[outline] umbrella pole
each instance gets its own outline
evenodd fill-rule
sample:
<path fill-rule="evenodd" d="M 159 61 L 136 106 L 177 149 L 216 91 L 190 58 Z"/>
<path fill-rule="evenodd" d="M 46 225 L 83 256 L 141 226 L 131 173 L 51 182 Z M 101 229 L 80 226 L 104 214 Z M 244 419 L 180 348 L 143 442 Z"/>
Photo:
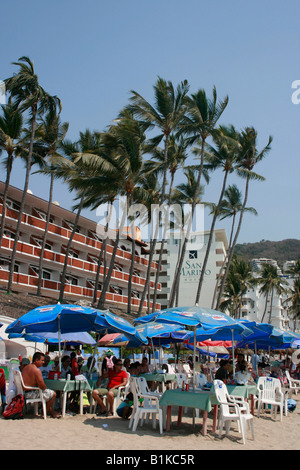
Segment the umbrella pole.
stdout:
<path fill-rule="evenodd" d="M 257 348 L 256 341 L 254 342 L 255 350 L 255 355 L 256 371 L 258 377 L 258 367 L 257 352 Z"/>
<path fill-rule="evenodd" d="M 196 364 L 196 325 L 194 328 L 194 339 L 193 356 L 193 387 L 195 388 L 196 386 L 195 366 Z"/>
<path fill-rule="evenodd" d="M 59 351 L 59 370 L 61 373 L 61 337 L 60 320 L 60 315 L 58 315 L 58 335 Z"/>
<path fill-rule="evenodd" d="M 153 340 L 151 337 L 151 342 L 153 355 L 154 363 L 155 370 L 157 370 L 157 368 L 155 354 L 153 342 Z"/>
<path fill-rule="evenodd" d="M 235 378 L 235 369 L 234 354 L 234 331 L 233 329 L 231 330 L 232 334 L 232 348 L 233 364 L 233 378 Z"/>

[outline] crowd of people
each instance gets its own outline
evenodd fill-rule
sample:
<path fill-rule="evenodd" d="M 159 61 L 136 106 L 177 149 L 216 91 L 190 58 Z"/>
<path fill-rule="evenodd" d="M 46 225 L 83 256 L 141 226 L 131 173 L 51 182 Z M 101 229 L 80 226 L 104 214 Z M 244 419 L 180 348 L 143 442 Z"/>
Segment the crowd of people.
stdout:
<path fill-rule="evenodd" d="M 149 365 L 147 357 L 143 357 L 141 362 L 136 361 L 132 362 L 129 358 L 123 360 L 115 357 L 112 350 L 107 350 L 104 356 L 100 371 L 96 366 L 96 358 L 90 355 L 85 363 L 81 350 L 76 351 L 68 349 L 63 352 L 60 365 L 58 356 L 51 362 L 50 355 L 37 352 L 33 355 L 32 361 L 25 357 L 20 360 L 19 369 L 22 375 L 25 386 L 30 387 L 39 387 L 42 391 L 46 403 L 47 413 L 53 417 L 61 417 L 58 406 L 59 393 L 46 387 L 44 380 L 50 378 L 73 379 L 80 374 L 93 383 L 93 389 L 91 395 L 98 407 L 98 416 L 113 416 L 114 401 L 118 393 L 118 389 L 126 385 L 131 375 L 137 377 L 142 374 L 149 373 Z M 300 379 L 300 364 L 296 366 L 288 356 L 282 362 L 271 360 L 269 356 L 253 354 L 248 362 L 243 354 L 238 352 L 233 364 L 232 358 L 220 360 L 218 367 L 214 372 L 214 378 L 222 380 L 226 383 L 230 383 L 234 379 L 238 386 L 253 382 L 260 376 L 267 375 L 278 378 L 283 382 L 285 377 L 284 371 L 288 370 L 294 378 Z M 11 370 L 7 387 L 4 370 L 0 368 L 0 387 L 2 410 L 9 404 L 17 393 L 16 387 L 13 381 L 13 375 Z M 129 418 L 133 395 L 129 392 L 121 406 L 118 415 Z M 74 403 L 78 408 L 78 393 L 71 391 L 68 402 L 70 409 Z M 34 390 L 25 391 L 25 398 L 36 398 L 39 392 Z M 188 359 L 187 363 L 192 371 L 193 367 L 192 363 Z M 107 400 L 108 408 L 104 402 L 104 396 Z"/>

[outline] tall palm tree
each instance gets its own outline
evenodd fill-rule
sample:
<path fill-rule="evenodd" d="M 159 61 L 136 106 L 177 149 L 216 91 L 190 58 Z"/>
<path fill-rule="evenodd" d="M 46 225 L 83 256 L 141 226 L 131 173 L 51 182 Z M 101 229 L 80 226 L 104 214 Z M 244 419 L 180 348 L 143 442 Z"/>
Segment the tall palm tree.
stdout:
<path fill-rule="evenodd" d="M 35 135 L 37 114 L 41 115 L 46 111 L 54 114 L 57 110 L 61 111 L 61 101 L 55 96 L 51 96 L 43 89 L 39 83 L 38 77 L 35 72 L 33 62 L 26 56 L 20 58 L 18 62 L 12 64 L 19 66 L 19 71 L 11 77 L 5 80 L 6 89 L 9 94 L 9 103 L 21 112 L 29 112 L 30 120 L 30 136 L 29 147 L 26 162 L 26 172 L 23 193 L 20 205 L 20 209 L 19 213 L 11 259 L 11 264 L 7 288 L 7 292 L 10 292 L 13 280 L 14 269 L 18 240 L 19 242 L 20 229 L 29 182 L 29 178 L 31 169 L 33 146 Z"/>
<path fill-rule="evenodd" d="M 296 320 L 300 318 L 300 277 L 296 277 L 294 280 L 293 287 L 290 289 L 289 296 L 285 301 L 284 303 L 288 303 L 288 311 L 295 323 L 296 323 Z"/>
<path fill-rule="evenodd" d="M 215 133 L 214 136 L 215 148 L 209 145 L 207 146 L 208 152 L 205 156 L 209 168 L 214 170 L 220 168 L 222 169 L 224 176 L 221 190 L 218 202 L 213 212 L 213 216 L 205 255 L 200 276 L 195 300 L 195 304 L 199 303 L 200 296 L 204 279 L 204 275 L 208 261 L 212 242 L 214 235 L 214 228 L 221 206 L 224 194 L 226 188 L 228 175 L 236 169 L 239 146 L 237 139 L 237 132 L 233 126 L 226 127 L 220 125 L 219 132 Z"/>
<path fill-rule="evenodd" d="M 59 301 L 63 303 L 65 285 L 68 263 L 68 259 L 72 242 L 78 226 L 79 219 L 83 206 L 89 182 L 97 170 L 99 165 L 97 153 L 100 146 L 100 137 L 99 133 L 91 133 L 88 129 L 84 132 L 80 132 L 80 137 L 78 141 L 74 143 L 70 141 L 66 140 L 62 143 L 62 147 L 67 157 L 58 161 L 48 172 L 54 172 L 57 178 L 62 178 L 68 185 L 70 191 L 76 191 L 76 198 L 79 202 L 75 207 L 77 210 L 71 233 L 66 248 L 64 265 L 61 276 L 61 283 L 59 297 Z M 44 170 L 45 174 L 48 171 Z"/>
<path fill-rule="evenodd" d="M 167 157 L 167 168 L 170 175 L 170 180 L 168 194 L 166 200 L 167 206 L 164 210 L 164 217 L 162 223 L 162 236 L 158 259 L 153 298 L 153 304 L 152 311 L 156 310 L 155 309 L 157 294 L 157 288 L 159 280 L 162 259 L 167 232 L 169 228 L 171 201 L 172 194 L 175 175 L 179 168 L 184 166 L 184 164 L 188 156 L 187 149 L 188 145 L 186 140 L 181 136 L 178 140 L 174 135 L 170 135 L 169 146 Z M 154 160 L 154 168 L 159 174 L 159 171 L 164 172 L 165 161 L 163 151 L 157 147 L 151 152 Z M 159 226 L 159 220 L 158 220 L 156 233 L 157 233 Z M 155 235 L 155 240 L 158 238 Z"/>
<path fill-rule="evenodd" d="M 3 198 L 3 203 L 1 223 L 0 234 L 0 247 L 1 245 L 5 226 L 6 210 L 6 204 L 14 156 L 17 157 L 22 151 L 24 142 L 22 138 L 23 124 L 23 118 L 22 113 L 10 104 L 1 106 L 2 114 L 0 117 L 0 154 L 3 150 L 8 154 L 4 161 L 4 164 L 6 168 L 6 177 Z"/>
<path fill-rule="evenodd" d="M 226 96 L 223 101 L 218 102 L 216 87 L 213 88 L 212 98 L 207 98 L 205 90 L 201 89 L 187 98 L 187 103 L 188 109 L 181 123 L 180 133 L 189 136 L 190 143 L 200 142 L 200 164 L 198 169 L 195 193 L 191 206 L 191 219 L 189 228 L 186 233 L 184 241 L 182 245 L 180 258 L 177 271 L 175 275 L 173 283 L 175 283 L 170 296 L 169 302 L 169 306 L 172 307 L 174 303 L 178 285 L 180 273 L 183 263 L 185 255 L 187 243 L 189 238 L 191 223 L 193 219 L 200 186 L 203 173 L 205 148 L 206 142 L 209 136 L 213 134 L 217 122 L 224 111 L 228 103 L 228 97 Z"/>
<path fill-rule="evenodd" d="M 233 184 L 233 185 L 228 186 L 224 193 L 224 198 L 221 204 L 218 217 L 222 220 L 226 218 L 232 218 L 232 221 L 228 246 L 225 258 L 218 274 L 216 282 L 212 301 L 211 308 L 214 308 L 215 300 L 219 284 L 222 277 L 223 271 L 228 261 L 228 255 L 231 249 L 235 227 L 236 217 L 240 211 L 242 207 L 242 194 L 237 185 Z M 245 212 L 247 211 L 257 216 L 257 211 L 252 207 L 248 207 L 250 208 L 245 208 Z"/>
<path fill-rule="evenodd" d="M 116 124 L 111 127 L 104 137 L 105 144 L 111 152 L 110 163 L 119 177 L 120 194 L 125 195 L 128 203 L 129 213 L 134 204 L 147 196 L 140 184 L 145 175 L 144 158 L 144 145 L 146 138 L 144 130 L 144 126 L 127 114 L 126 116 L 118 120 Z M 134 227 L 134 220 L 135 214 L 131 220 L 132 228 L 131 234 L 132 248 L 132 253 L 128 286 L 128 299 L 127 314 L 131 314 L 132 279 L 134 267 L 136 239 Z M 108 287 L 113 266 L 112 262 L 113 256 L 112 257 L 110 267 L 105 280 L 99 301 L 101 307 L 104 305 L 105 295 L 104 287 Z M 122 223 L 118 231 L 119 238 L 123 230 Z M 126 220 L 126 211 L 123 211 L 122 222 Z M 116 248 L 119 239 L 114 242 Z"/>
<path fill-rule="evenodd" d="M 41 296 L 42 275 L 44 255 L 50 220 L 51 211 L 53 196 L 53 191 L 55 174 L 54 169 L 56 163 L 60 161 L 63 157 L 59 150 L 62 143 L 65 138 L 68 131 L 69 125 L 68 123 L 61 123 L 59 115 L 48 113 L 40 126 L 37 130 L 36 135 L 36 141 L 33 150 L 33 163 L 39 164 L 42 173 L 45 168 L 49 169 L 50 178 L 49 195 L 45 229 L 42 241 L 39 261 L 37 295 Z"/>
<path fill-rule="evenodd" d="M 198 204 L 200 203 L 204 190 L 204 188 L 201 184 L 199 188 L 198 183 L 195 176 L 195 172 L 193 167 L 186 167 L 184 174 L 188 182 L 177 185 L 173 192 L 172 197 L 172 202 L 176 204 L 180 204 L 182 206 L 185 204 L 192 205 L 195 199 L 195 195 L 197 195 L 196 202 Z M 180 272 L 181 268 L 179 268 L 181 250 L 180 250 L 183 237 L 184 227 L 188 226 L 191 215 L 191 214 L 184 214 L 187 220 L 174 220 L 175 224 L 179 226 L 181 232 L 180 241 L 178 249 L 178 257 L 176 265 L 174 278 L 173 283 L 171 288 L 170 297 L 174 297 L 174 302 L 178 303 L 180 280 Z M 205 173 L 206 182 L 208 182 L 208 175 L 209 174 Z M 177 290 L 174 292 L 175 288 Z"/>
<path fill-rule="evenodd" d="M 220 288 L 216 305 L 216 309 L 218 309 L 221 299 L 224 286 L 228 272 L 242 224 L 243 217 L 248 199 L 249 185 L 251 180 L 262 181 L 266 179 L 252 170 L 253 168 L 267 156 L 271 149 L 272 136 L 269 137 L 267 145 L 259 152 L 257 148 L 257 131 L 252 127 L 250 128 L 246 128 L 240 133 L 239 140 L 241 147 L 239 156 L 240 162 L 240 167 L 237 174 L 246 179 L 244 198 L 237 228 L 231 248 L 228 258 L 228 262 L 226 268 Z"/>
<path fill-rule="evenodd" d="M 271 323 L 272 310 L 273 304 L 274 293 L 281 294 L 284 292 L 284 287 L 287 283 L 278 273 L 276 266 L 268 264 L 264 264 L 260 270 L 258 278 L 256 280 L 257 284 L 261 286 L 259 292 L 265 296 L 265 306 L 263 314 L 261 320 L 263 323 L 267 310 L 268 299 L 269 295 L 271 295 L 269 311 L 269 317 L 268 322 Z"/>
<path fill-rule="evenodd" d="M 251 268 L 250 263 L 247 263 L 243 260 L 241 260 L 234 256 L 230 267 L 228 276 L 226 281 L 224 295 L 224 300 L 221 302 L 220 307 L 221 310 L 230 309 L 232 316 L 238 319 L 241 317 L 241 309 L 243 304 L 243 300 L 248 289 L 253 288 L 256 284 L 256 280 L 253 276 Z"/>

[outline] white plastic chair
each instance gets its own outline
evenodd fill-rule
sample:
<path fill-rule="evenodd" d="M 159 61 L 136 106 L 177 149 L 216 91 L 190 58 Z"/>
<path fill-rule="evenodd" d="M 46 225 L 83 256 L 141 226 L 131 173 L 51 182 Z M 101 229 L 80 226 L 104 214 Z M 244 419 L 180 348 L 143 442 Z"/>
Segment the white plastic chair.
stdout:
<path fill-rule="evenodd" d="M 208 381 L 206 375 L 202 373 L 196 373 L 195 377 L 196 381 L 196 387 L 201 389 L 205 386 Z"/>
<path fill-rule="evenodd" d="M 186 374 L 182 373 L 177 373 L 176 376 L 176 388 L 182 388 L 183 382 L 185 383 L 183 384 L 189 383 L 189 379 Z"/>
<path fill-rule="evenodd" d="M 42 391 L 39 387 L 27 387 L 24 383 L 21 372 L 17 369 L 13 369 L 13 379 L 15 384 L 17 388 L 17 394 L 24 394 L 24 391 L 38 390 L 39 392 L 39 398 L 27 398 L 25 394 L 25 400 L 26 406 L 29 402 L 34 404 L 34 409 L 36 416 L 38 412 L 38 403 L 42 403 L 43 413 L 44 419 L 48 418 L 47 417 L 46 406 L 46 402 L 43 396 Z"/>
<path fill-rule="evenodd" d="M 219 438 L 221 438 L 223 428 L 225 423 L 226 435 L 227 436 L 230 429 L 230 425 L 231 421 L 237 421 L 238 428 L 242 435 L 243 444 L 247 443 L 246 442 L 246 423 L 249 422 L 251 428 L 252 436 L 254 440 L 254 433 L 253 416 L 250 412 L 249 405 L 246 401 L 241 402 L 242 406 L 239 405 L 238 401 L 231 400 L 238 397 L 229 396 L 227 388 L 223 381 L 219 380 L 214 380 L 213 384 L 216 396 L 220 406 L 219 434 Z"/>
<path fill-rule="evenodd" d="M 297 394 L 298 390 L 300 390 L 300 380 L 297 380 L 291 377 L 289 372 L 287 369 L 285 372 L 289 385 L 289 389 L 296 394 Z"/>
<path fill-rule="evenodd" d="M 280 409 L 280 419 L 282 422 L 283 412 L 285 405 L 284 395 L 281 390 L 281 384 L 279 379 L 270 377 L 259 377 L 257 385 L 258 390 L 259 394 L 258 399 L 258 411 L 257 415 L 259 418 L 260 414 L 261 408 L 263 404 L 271 405 L 274 413 L 274 418 L 275 420 L 277 407 L 281 408 Z"/>
<path fill-rule="evenodd" d="M 156 394 L 147 393 L 145 394 L 141 393 L 138 383 L 138 378 L 132 377 L 131 379 L 130 386 L 134 401 L 133 404 L 133 409 L 129 424 L 129 428 L 132 428 L 132 431 L 136 431 L 137 426 L 139 423 L 140 418 L 142 418 L 140 424 L 143 425 L 145 416 L 149 413 L 153 415 L 152 416 L 153 427 L 155 430 L 156 424 L 156 415 L 158 415 L 159 420 L 159 424 L 160 434 L 164 433 L 163 432 L 163 412 L 159 405 L 159 396 Z"/>

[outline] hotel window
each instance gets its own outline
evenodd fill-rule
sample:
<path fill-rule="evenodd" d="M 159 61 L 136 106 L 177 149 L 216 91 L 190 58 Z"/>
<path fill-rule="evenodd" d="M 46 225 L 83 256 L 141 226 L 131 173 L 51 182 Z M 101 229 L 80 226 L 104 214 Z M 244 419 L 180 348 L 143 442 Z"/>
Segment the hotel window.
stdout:
<path fill-rule="evenodd" d="M 42 271 L 42 278 L 47 280 L 51 280 L 51 271 L 44 269 Z M 35 274 L 37 277 L 39 274 L 39 268 L 37 266 L 31 265 L 29 267 Z M 29 274 L 31 274 L 30 272 L 29 270 Z"/>
<path fill-rule="evenodd" d="M 47 214 L 43 211 L 39 209 L 34 208 L 34 210 L 39 216 L 42 220 L 46 221 L 47 219 Z M 50 214 L 49 222 L 52 223 L 54 222 L 54 220 L 52 216 Z"/>
<path fill-rule="evenodd" d="M 72 249 L 69 250 L 69 255 L 70 257 L 78 259 L 79 257 L 79 256 L 78 252 L 77 252 Z"/>
<path fill-rule="evenodd" d="M 123 292 L 121 288 L 117 287 L 118 286 L 111 285 L 110 288 L 110 292 L 115 293 L 121 295 L 122 295 Z"/>
<path fill-rule="evenodd" d="M 92 287 L 94 290 L 95 286 L 95 280 L 88 279 L 87 282 L 87 287 L 91 287 L 90 288 Z M 102 290 L 102 284 L 98 283 L 98 287 L 97 288 L 98 290 Z"/>
<path fill-rule="evenodd" d="M 8 271 L 10 270 L 11 262 L 10 260 L 3 258 L 1 258 L 0 261 L 0 270 Z M 15 262 L 14 267 L 14 272 L 19 272 L 19 263 Z"/>
<path fill-rule="evenodd" d="M 131 291 L 131 297 L 138 299 L 140 299 L 140 295 L 139 292 L 135 291 Z"/>
<path fill-rule="evenodd" d="M 18 202 L 14 201 L 11 199 L 7 198 L 6 203 L 7 208 L 10 208 L 16 210 L 20 210 L 20 204 Z"/>
<path fill-rule="evenodd" d="M 71 285 L 76 285 L 77 287 L 78 283 L 78 278 L 74 276 L 68 275 L 66 277 L 65 275 L 65 280 L 66 284 Z"/>
<path fill-rule="evenodd" d="M 5 229 L 4 230 L 4 236 L 6 236 L 8 238 L 15 239 L 15 233 L 9 230 Z"/>
<path fill-rule="evenodd" d="M 123 267 L 120 265 L 116 263 L 114 265 L 114 270 L 121 272 L 123 272 Z"/>
<path fill-rule="evenodd" d="M 91 255 L 88 255 L 88 261 L 89 261 L 95 264 L 98 264 L 98 259 L 95 257 Z"/>
<path fill-rule="evenodd" d="M 98 235 L 98 234 L 92 231 L 89 231 L 88 233 L 88 237 L 91 238 L 92 238 L 101 242 L 103 242 L 103 239 L 99 236 Z"/>
<path fill-rule="evenodd" d="M 42 240 L 37 238 L 33 237 L 33 239 L 37 246 L 42 247 Z M 50 245 L 50 244 L 46 242 L 45 245 L 45 249 L 50 250 L 52 250 L 52 245 Z"/>
<path fill-rule="evenodd" d="M 75 225 L 71 222 L 69 221 L 65 221 L 64 219 L 63 223 L 64 221 L 64 225 L 67 226 L 65 227 L 71 230 L 73 230 L 74 226 Z M 76 227 L 75 231 L 76 233 L 80 233 L 80 228 L 78 227 Z"/>
<path fill-rule="evenodd" d="M 141 277 L 141 275 L 139 271 L 135 269 L 133 271 L 133 275 L 139 277 Z"/>

